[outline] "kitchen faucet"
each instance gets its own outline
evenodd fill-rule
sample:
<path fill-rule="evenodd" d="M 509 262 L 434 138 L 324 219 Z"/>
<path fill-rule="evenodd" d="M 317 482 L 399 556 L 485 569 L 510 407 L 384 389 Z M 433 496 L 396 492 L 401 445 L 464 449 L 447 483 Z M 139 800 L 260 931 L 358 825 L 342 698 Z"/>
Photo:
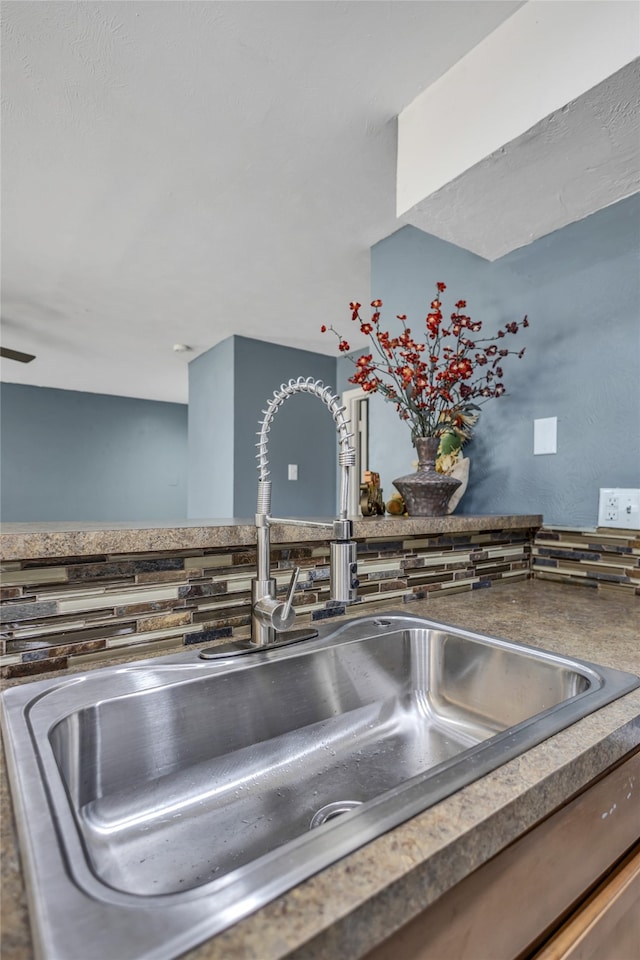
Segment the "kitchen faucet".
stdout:
<path fill-rule="evenodd" d="M 251 601 L 251 637 L 249 641 L 232 641 L 200 652 L 200 658 L 209 659 L 268 649 L 317 636 L 317 629 L 290 630 L 295 620 L 293 597 L 300 570 L 299 566 L 293 569 L 285 601 L 276 597 L 276 581 L 270 570 L 270 528 L 275 523 L 323 528 L 332 531 L 333 538 L 330 542 L 330 593 L 332 601 L 343 604 L 355 602 L 357 598 L 357 548 L 353 536 L 353 522 L 348 519 L 349 471 L 355 464 L 355 453 L 348 421 L 344 415 L 345 407 L 340 405 L 338 397 L 321 381 L 300 377 L 282 385 L 268 402 L 259 425 L 257 452 L 259 478 L 256 515 L 257 565 L 256 578 L 252 580 Z M 336 424 L 339 446 L 339 462 L 341 473 L 339 515 L 332 523 L 271 517 L 271 484 L 268 460 L 268 435 L 274 415 L 287 399 L 297 393 L 307 393 L 320 399 L 329 410 Z"/>

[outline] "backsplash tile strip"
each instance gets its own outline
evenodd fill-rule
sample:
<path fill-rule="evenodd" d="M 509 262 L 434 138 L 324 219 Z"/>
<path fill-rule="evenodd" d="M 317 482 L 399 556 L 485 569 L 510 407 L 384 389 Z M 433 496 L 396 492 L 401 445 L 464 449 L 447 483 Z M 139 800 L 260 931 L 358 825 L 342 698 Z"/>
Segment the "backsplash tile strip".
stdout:
<path fill-rule="evenodd" d="M 68 665 L 68 657 L 57 657 L 49 659 L 23 663 L 7 666 L 1 666 L 2 674 L 4 679 L 30 676 L 53 671 L 66 669 Z"/>
<path fill-rule="evenodd" d="M 23 596 L 22 591 L 20 587 L 4 587 L 0 587 L 0 601 L 3 600 L 16 599 Z"/>
<path fill-rule="evenodd" d="M 20 586 L 29 585 L 33 583 L 37 584 L 66 582 L 68 579 L 68 569 L 60 567 L 53 567 L 37 569 L 21 570 L 14 570 L 6 571 L 3 564 L 3 569 L 1 575 L 3 585 L 8 586 Z"/>
<path fill-rule="evenodd" d="M 600 590 L 615 590 L 640 595 L 640 532 L 630 530 L 585 530 L 556 527 L 543 527 L 535 534 L 532 550 L 532 573 L 537 578 L 578 585 Z"/>
<path fill-rule="evenodd" d="M 34 601 L 26 603 L 20 602 L 5 601 L 3 606 L 0 610 L 0 623 L 9 623 L 47 617 L 52 616 L 59 612 L 57 603 L 53 601 L 41 602 Z"/>
<path fill-rule="evenodd" d="M 0 675 L 6 678 L 63 669 L 71 662 L 83 662 L 139 647 L 178 642 L 188 645 L 248 636 L 250 619 L 250 585 L 255 572 L 255 547 L 223 547 L 135 554 L 100 555 L 11 562 L 8 574 L 14 578 L 14 586 L 5 588 L 2 606 L 2 637 L 5 653 L 0 659 Z M 292 566 L 301 565 L 300 581 L 294 599 L 299 625 L 364 614 L 370 602 L 389 610 L 436 592 L 446 595 L 487 588 L 512 579 L 524 579 L 531 575 L 533 528 L 429 536 L 373 538 L 358 543 L 360 588 L 359 601 L 350 608 L 329 601 L 329 542 L 275 544 L 270 554 L 279 595 L 284 595 Z M 598 574 L 631 579 L 628 568 L 640 564 L 640 554 L 617 552 L 616 572 L 582 570 L 592 582 Z M 568 549 L 560 540 L 544 540 L 544 550 Z M 589 562 L 597 565 L 592 554 L 601 554 L 591 546 Z M 631 550 L 625 542 L 615 541 L 620 550 Z M 538 558 L 559 562 L 555 556 Z"/>
<path fill-rule="evenodd" d="M 213 629 L 200 631 L 189 635 L 185 638 L 185 644 L 189 644 L 213 641 L 223 638 L 231 637 L 233 631 L 231 627 L 225 627 L 223 628 Z"/>

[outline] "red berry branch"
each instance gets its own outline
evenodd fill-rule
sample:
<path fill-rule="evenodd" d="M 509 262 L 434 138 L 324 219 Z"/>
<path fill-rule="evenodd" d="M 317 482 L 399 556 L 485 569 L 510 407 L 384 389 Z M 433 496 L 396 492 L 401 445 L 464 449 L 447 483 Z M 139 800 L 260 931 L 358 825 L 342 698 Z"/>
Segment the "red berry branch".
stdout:
<path fill-rule="evenodd" d="M 361 317 L 361 303 L 350 303 L 352 320 L 371 341 L 372 350 L 353 360 L 356 370 L 349 382 L 359 385 L 366 392 L 377 392 L 394 404 L 401 418 L 410 422 L 413 439 L 455 433 L 467 439 L 470 434 L 469 427 L 475 423 L 480 405 L 493 397 L 501 397 L 505 392 L 502 363 L 511 353 L 522 359 L 525 347 L 518 352 L 498 345 L 507 335 L 515 335 L 521 327 L 530 326 L 526 315 L 520 323 L 510 321 L 492 337 L 479 337 L 483 324 L 465 314 L 466 300 L 457 301 L 448 321 L 444 320 L 440 296 L 447 285 L 438 281 L 436 296 L 425 319 L 425 340 L 415 340 L 403 314 L 397 315 L 403 331 L 394 337 L 379 328 L 381 300 L 377 299 L 370 304 L 373 310 L 369 321 Z M 350 344 L 333 328 L 322 325 L 322 332 L 332 331 L 337 337 L 339 351 L 350 353 Z"/>

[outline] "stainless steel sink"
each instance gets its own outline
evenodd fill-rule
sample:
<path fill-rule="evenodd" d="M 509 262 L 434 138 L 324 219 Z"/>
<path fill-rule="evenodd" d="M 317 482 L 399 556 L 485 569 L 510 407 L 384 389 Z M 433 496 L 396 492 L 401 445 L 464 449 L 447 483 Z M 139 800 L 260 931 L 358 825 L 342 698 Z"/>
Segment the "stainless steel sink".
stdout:
<path fill-rule="evenodd" d="M 640 685 L 636 676 L 402 614 L 353 620 L 301 644 L 241 658 L 204 662 L 193 652 L 16 687 L 3 695 L 3 720 L 36 943 L 42 957 L 86 960 L 89 937 L 92 959 L 172 957 L 225 928 L 314 873 L 610 701 Z"/>

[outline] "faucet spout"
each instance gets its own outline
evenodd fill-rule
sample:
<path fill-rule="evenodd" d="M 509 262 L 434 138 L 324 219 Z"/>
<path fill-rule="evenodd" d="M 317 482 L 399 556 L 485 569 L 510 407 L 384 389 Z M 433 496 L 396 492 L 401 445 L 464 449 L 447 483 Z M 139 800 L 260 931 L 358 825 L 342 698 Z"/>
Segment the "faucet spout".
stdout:
<path fill-rule="evenodd" d="M 330 546 L 330 585 L 331 601 L 343 604 L 357 601 L 357 547 L 353 537 L 353 526 L 348 513 L 350 470 L 355 464 L 355 452 L 352 442 L 353 435 L 338 397 L 321 381 L 300 377 L 282 385 L 268 402 L 259 425 L 257 448 L 258 472 L 258 493 L 255 519 L 257 554 L 256 578 L 252 580 L 251 640 L 247 643 L 232 643 L 232 653 L 242 653 L 282 645 L 317 636 L 315 629 L 290 630 L 295 618 L 293 596 L 299 571 L 294 571 L 285 602 L 278 601 L 276 595 L 277 583 L 270 570 L 270 527 L 277 523 L 325 528 L 333 534 Z M 320 399 L 331 413 L 336 425 L 339 447 L 339 464 L 341 469 L 340 504 L 337 518 L 331 523 L 305 520 L 275 518 L 271 516 L 271 485 L 268 455 L 268 436 L 273 417 L 287 399 L 298 393 L 306 393 Z M 199 652 L 204 659 L 230 655 L 224 647 Z"/>
<path fill-rule="evenodd" d="M 355 452 L 352 442 L 353 435 L 338 397 L 321 381 L 301 377 L 282 385 L 274 394 L 263 411 L 263 419 L 260 423 L 257 458 L 259 475 L 256 519 L 257 541 L 257 575 L 253 585 L 252 643 L 260 648 L 277 642 L 277 631 L 272 623 L 266 623 L 258 605 L 267 597 L 275 599 L 275 581 L 270 574 L 270 528 L 275 522 L 325 527 L 333 532 L 330 557 L 331 575 L 331 599 L 341 603 L 353 603 L 357 598 L 357 576 L 356 545 L 353 539 L 352 523 L 348 518 L 350 469 L 355 465 Z M 305 393 L 315 396 L 325 404 L 335 421 L 338 437 L 341 474 L 339 511 L 337 519 L 332 523 L 297 520 L 283 520 L 271 517 L 271 486 L 268 453 L 268 436 L 273 417 L 287 399 L 297 393 Z"/>

